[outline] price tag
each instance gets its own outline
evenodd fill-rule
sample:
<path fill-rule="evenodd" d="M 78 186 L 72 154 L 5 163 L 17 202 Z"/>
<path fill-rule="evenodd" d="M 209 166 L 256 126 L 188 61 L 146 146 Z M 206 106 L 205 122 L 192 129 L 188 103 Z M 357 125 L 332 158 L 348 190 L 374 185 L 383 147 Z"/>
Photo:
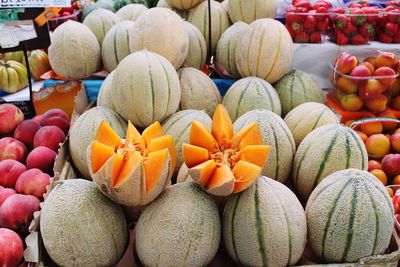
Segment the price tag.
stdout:
<path fill-rule="evenodd" d="M 68 7 L 72 6 L 70 0 L 0 0 L 0 8 L 14 8 L 27 7 L 34 8 L 53 7 Z"/>

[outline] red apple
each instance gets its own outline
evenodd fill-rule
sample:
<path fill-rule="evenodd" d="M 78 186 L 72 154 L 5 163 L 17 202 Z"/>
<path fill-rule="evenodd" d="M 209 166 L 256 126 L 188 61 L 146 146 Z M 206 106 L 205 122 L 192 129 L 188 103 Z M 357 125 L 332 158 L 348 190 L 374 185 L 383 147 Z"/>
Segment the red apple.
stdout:
<path fill-rule="evenodd" d="M 21 174 L 19 177 L 15 187 L 18 193 L 28 195 L 32 195 L 36 197 L 41 200 L 43 200 L 43 195 L 47 192 L 46 187 L 50 182 L 50 176 L 38 169 L 30 169 Z"/>
<path fill-rule="evenodd" d="M 42 117 L 42 122 L 46 121 L 48 118 L 55 117 L 59 117 L 63 118 L 68 121 L 69 121 L 69 115 L 68 117 L 67 113 L 60 109 L 54 108 L 55 109 L 51 109 L 45 112 Z"/>
<path fill-rule="evenodd" d="M 360 77 L 368 77 L 372 75 L 372 74 L 367 66 L 363 65 L 359 65 L 352 69 L 352 70 L 350 74 L 351 76 Z"/>
<path fill-rule="evenodd" d="M 388 176 L 393 177 L 397 175 L 400 175 L 400 154 L 387 154 L 383 159 L 381 165 L 382 163 L 382 169 Z"/>
<path fill-rule="evenodd" d="M 7 159 L 0 162 L 0 185 L 4 187 L 10 188 L 14 188 L 19 176 L 24 172 L 26 171 L 26 166 L 21 163 L 15 160 L 9 159 Z"/>
<path fill-rule="evenodd" d="M 391 52 L 380 52 L 376 60 L 376 64 L 377 68 L 379 68 L 385 66 L 390 68 L 394 68 L 398 59 L 397 58 L 395 54 Z"/>
<path fill-rule="evenodd" d="M 359 95 L 363 100 L 372 99 L 382 94 L 383 92 L 383 87 L 378 80 L 374 79 L 368 79 L 367 81 L 363 81 L 359 92 Z"/>
<path fill-rule="evenodd" d="M 5 137 L 1 139 L 0 140 L 0 161 L 2 160 L 9 159 L 13 159 L 22 162 L 24 162 L 27 154 L 27 150 L 24 144 L 21 142 L 13 138 L 9 137 Z"/>
<path fill-rule="evenodd" d="M 24 115 L 22 111 L 17 107 L 15 105 L 9 104 L 1 104 L 0 107 L 0 134 L 7 134 L 12 132 L 16 128 L 18 124 L 24 120 Z"/>
<path fill-rule="evenodd" d="M 391 68 L 383 66 L 375 70 L 374 75 L 375 76 L 388 76 L 388 78 L 377 78 L 380 83 L 384 86 L 390 87 L 394 82 L 395 80 L 395 71 Z"/>
<path fill-rule="evenodd" d="M 0 208 L 1 206 L 6 199 L 12 195 L 16 194 L 16 191 L 14 189 L 10 188 L 2 188 L 4 189 L 0 189 Z"/>
<path fill-rule="evenodd" d="M 345 74 L 350 73 L 350 72 L 353 68 L 357 66 L 358 62 L 358 58 L 348 53 L 345 52 L 341 54 L 341 55 L 337 60 L 337 70 L 342 73 Z"/>
<path fill-rule="evenodd" d="M 381 165 L 378 161 L 374 160 L 369 160 L 368 163 L 368 171 L 371 171 L 375 169 L 381 169 Z"/>
<path fill-rule="evenodd" d="M 25 120 L 20 123 L 16 128 L 14 132 L 14 138 L 19 141 L 23 143 L 27 146 L 29 147 L 33 147 L 33 141 L 35 134 L 39 129 L 41 125 L 37 122 L 33 120 Z"/>
<path fill-rule="evenodd" d="M 49 148 L 55 151 L 58 151 L 59 146 L 65 139 L 65 135 L 63 131 L 59 128 L 55 126 L 45 126 L 40 129 L 37 132 L 34 137 L 34 147 L 44 146 Z"/>
<path fill-rule="evenodd" d="M 3 267 L 14 267 L 19 265 L 23 258 L 24 245 L 22 240 L 17 233 L 9 229 L 4 228 L 0 228 L 0 265 Z"/>
<path fill-rule="evenodd" d="M 32 120 L 40 124 L 42 119 L 43 115 L 37 115 L 33 117 Z"/>
<path fill-rule="evenodd" d="M 375 70 L 376 68 L 376 59 L 378 58 L 374 57 L 368 57 L 364 59 L 364 62 L 367 62 L 371 64 L 374 68 Z"/>
<path fill-rule="evenodd" d="M 359 65 L 363 65 L 365 66 L 369 69 L 370 73 L 374 73 L 375 72 L 375 68 L 374 67 L 370 62 L 363 62 Z"/>
<path fill-rule="evenodd" d="M 55 126 L 59 128 L 63 131 L 65 135 L 67 135 L 70 127 L 70 125 L 69 121 L 62 117 L 50 117 L 45 120 L 42 120 L 41 126 Z"/>
<path fill-rule="evenodd" d="M 397 153 L 400 153 L 400 133 L 395 133 L 390 136 L 390 138 L 391 146 L 393 151 Z"/>
<path fill-rule="evenodd" d="M 40 146 L 30 152 L 27 158 L 27 167 L 28 169 L 37 168 L 46 173 L 50 175 L 54 174 L 53 173 L 53 167 L 55 159 L 57 155 L 56 152 L 46 147 Z"/>

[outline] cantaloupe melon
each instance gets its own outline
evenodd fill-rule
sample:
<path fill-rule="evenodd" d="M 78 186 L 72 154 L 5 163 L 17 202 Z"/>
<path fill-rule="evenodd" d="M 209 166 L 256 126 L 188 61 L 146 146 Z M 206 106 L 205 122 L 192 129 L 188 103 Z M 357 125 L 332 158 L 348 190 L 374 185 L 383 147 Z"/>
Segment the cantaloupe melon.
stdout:
<path fill-rule="evenodd" d="M 98 8 L 100 9 L 97 9 L 92 12 L 84 19 L 83 24 L 90 28 L 91 30 L 95 35 L 100 45 L 102 45 L 104 37 L 105 37 L 107 33 L 112 27 L 113 26 L 121 21 L 121 20 L 117 15 L 110 11 L 102 8 Z"/>
<path fill-rule="evenodd" d="M 324 103 L 323 93 L 321 89 L 311 76 L 304 72 L 294 69 L 293 69 L 282 77 L 279 81 L 273 84 L 274 87 L 278 93 L 281 101 L 282 109 L 282 115 L 286 115 L 292 109 L 303 103 L 310 102 Z"/>
<path fill-rule="evenodd" d="M 228 201 L 225 207 L 223 215 L 223 235 L 225 247 L 233 260 L 240 266 L 293 266 L 300 258 L 305 246 L 307 235 L 307 227 L 306 218 L 303 207 L 292 191 L 284 185 L 278 182 L 264 176 L 260 176 L 256 182 L 247 190 L 238 194 L 233 195 Z"/>
<path fill-rule="evenodd" d="M 281 78 L 284 75 L 291 63 L 293 55 L 293 44 L 292 39 L 286 28 L 281 22 L 273 19 L 259 19 L 250 24 L 248 28 L 243 33 L 237 43 L 236 54 L 236 65 L 242 77 L 255 76 L 263 79 L 271 83 L 275 82 Z"/>
<path fill-rule="evenodd" d="M 229 14 L 229 8 L 228 10 L 229 0 L 225 0 L 221 2 L 222 5 L 228 14 Z"/>
<path fill-rule="evenodd" d="M 51 37 L 51 44 L 48 50 L 48 55 L 51 67 L 57 74 L 65 78 L 76 79 L 80 79 L 89 76 L 95 72 L 100 68 L 101 60 L 101 55 L 100 46 L 93 32 L 86 25 L 70 20 L 57 27 Z"/>
<path fill-rule="evenodd" d="M 157 7 L 161 7 L 170 9 L 179 15 L 181 18 L 186 19 L 188 16 L 188 11 L 186 10 L 179 10 L 172 7 L 165 1 L 167 0 L 159 0 L 157 4 Z"/>
<path fill-rule="evenodd" d="M 228 11 L 231 21 L 235 23 L 235 22 L 240 21 L 247 23 L 251 23 L 258 19 L 266 18 L 270 18 L 274 19 L 277 11 L 278 4 L 278 0 L 267 0 L 269 1 L 261 0 L 230 0 L 228 4 Z"/>
<path fill-rule="evenodd" d="M 213 200 L 198 186 L 193 183 L 180 183 L 172 186 L 164 191 L 155 201 L 145 208 L 138 221 L 136 228 L 136 248 L 140 261 L 146 266 L 205 266 L 214 258 L 219 246 L 221 231 L 220 220 L 217 207 Z"/>
<path fill-rule="evenodd" d="M 241 34 L 248 28 L 248 24 L 241 22 L 237 22 L 228 28 L 222 35 L 218 43 L 215 59 L 215 64 L 217 68 L 222 74 L 236 78 L 241 77 L 236 66 L 236 45 L 239 39 Z"/>
<path fill-rule="evenodd" d="M 121 20 L 126 20 L 135 21 L 142 13 L 148 9 L 145 5 L 141 4 L 129 4 L 119 9 L 116 13 L 116 15 L 120 17 Z"/>
<path fill-rule="evenodd" d="M 172 7 L 179 10 L 188 10 L 193 8 L 204 0 L 166 0 L 167 3 Z"/>
<path fill-rule="evenodd" d="M 381 182 L 368 172 L 355 169 L 348 169 L 332 173 L 318 185 L 312 193 L 306 205 L 306 212 L 308 228 L 308 241 L 316 255 L 323 260 L 330 263 L 357 262 L 362 258 L 368 256 L 384 254 L 392 235 L 394 219 L 392 202 L 387 191 Z"/>
<path fill-rule="evenodd" d="M 135 22 L 130 31 L 129 44 L 131 53 L 145 49 L 158 54 L 164 57 L 171 62 L 173 66 L 177 69 L 182 65 L 186 58 L 189 50 L 189 37 L 187 32 L 183 25 L 183 20 L 174 12 L 166 8 L 153 8 L 143 12 Z"/>
<path fill-rule="evenodd" d="M 88 167 L 88 163 L 86 157 L 86 152 L 87 148 L 95 137 L 97 129 L 102 121 L 106 121 L 120 137 L 123 137 L 125 133 L 127 125 L 126 121 L 116 113 L 110 109 L 105 107 L 95 107 L 85 112 L 75 121 L 70 130 L 69 148 L 70 154 L 74 164 L 82 175 L 82 178 L 90 179 L 90 175 Z"/>
<path fill-rule="evenodd" d="M 179 170 L 179 171 L 177 175 L 177 183 L 189 182 L 193 182 L 193 180 L 190 176 L 188 170 L 189 172 L 189 168 L 183 163 Z"/>
<path fill-rule="evenodd" d="M 298 191 L 303 198 L 307 200 L 315 187 L 327 176 L 337 171 L 352 168 L 367 170 L 368 164 L 368 155 L 366 149 L 362 140 L 357 133 L 348 127 L 336 124 L 321 126 L 308 134 L 303 140 L 298 148 L 293 162 L 292 171 L 293 181 Z"/>
<path fill-rule="evenodd" d="M 259 125 L 262 135 L 264 144 L 270 146 L 271 148 L 267 162 L 262 171 L 262 175 L 269 177 L 283 183 L 286 182 L 289 175 L 296 149 L 293 137 L 288 127 L 280 117 L 271 111 L 258 109 L 248 112 L 237 119 L 234 124 L 234 130 L 237 132 L 252 123 L 256 123 Z"/>
<path fill-rule="evenodd" d="M 183 64 L 183 66 L 196 68 L 201 70 L 205 66 L 207 55 L 207 45 L 205 41 L 204 37 L 200 31 L 196 27 L 190 23 L 184 20 L 184 26 L 188 33 L 189 37 L 189 49 L 188 54 Z"/>
<path fill-rule="evenodd" d="M 115 72 L 111 72 L 106 78 L 103 82 L 100 88 L 97 100 L 97 106 L 104 106 L 111 109 L 111 110 L 115 111 L 115 110 L 112 99 L 112 80 L 114 73 Z"/>
<path fill-rule="evenodd" d="M 181 96 L 180 109 L 183 110 L 191 109 L 204 110 L 208 115 L 212 115 L 214 111 L 217 104 L 221 103 L 222 98 L 218 89 L 214 82 L 209 78 L 206 74 L 199 70 L 194 68 L 183 68 L 178 71 L 180 81 L 181 91 Z"/>
<path fill-rule="evenodd" d="M 114 106 L 119 114 L 127 120 L 129 120 L 135 125 L 141 127 L 146 127 L 156 121 L 162 122 L 175 112 L 178 108 L 181 96 L 179 78 L 174 68 L 170 62 L 160 55 L 144 50 L 131 54 L 122 60 L 114 72 L 112 84 L 112 97 Z"/>
<path fill-rule="evenodd" d="M 176 113 L 170 117 L 161 125 L 166 135 L 173 135 L 176 151 L 176 157 L 177 161 L 176 166 L 177 166 L 175 171 L 177 174 L 179 167 L 183 164 L 183 160 L 182 149 L 183 143 L 189 143 L 189 136 L 192 123 L 195 120 L 201 122 L 209 128 L 207 129 L 211 129 L 212 122 L 210 117 L 203 111 L 197 110 L 184 110 Z"/>
<path fill-rule="evenodd" d="M 122 208 L 110 200 L 100 192 L 95 184 L 89 181 L 78 179 L 71 179 L 57 183 L 44 202 L 42 208 L 40 216 L 40 230 L 44 245 L 52 260 L 59 266 L 112 266 L 117 263 L 125 251 L 128 239 L 127 226 L 124 214 Z"/>
<path fill-rule="evenodd" d="M 211 50 L 213 55 L 216 51 L 217 45 L 219 40 L 221 36 L 229 26 L 230 24 L 229 18 L 227 13 L 223 7 L 222 4 L 214 0 L 211 0 Z M 208 1 L 204 1 L 198 5 L 190 11 L 188 18 L 189 22 L 196 26 L 203 35 L 206 41 L 207 47 L 209 44 L 209 38 L 210 40 L 209 31 L 209 24 L 208 5 Z"/>
<path fill-rule="evenodd" d="M 129 32 L 130 28 L 134 26 L 134 22 L 130 21 L 122 21 L 111 28 L 107 33 L 105 37 L 101 48 L 102 52 L 102 56 L 103 62 L 105 68 L 108 72 L 112 72 L 124 58 L 130 54 L 129 41 Z"/>
<path fill-rule="evenodd" d="M 285 116 L 284 120 L 291 132 L 294 138 L 297 148 L 306 135 L 315 129 L 324 125 L 331 124 L 338 124 L 339 122 L 338 118 L 335 113 L 323 104 L 318 103 L 314 102 L 309 102 L 301 104 L 292 110 Z"/>
<path fill-rule="evenodd" d="M 223 99 L 223 104 L 227 109 L 231 118 L 234 121 L 247 112 L 256 109 L 265 109 L 273 112 L 280 116 L 281 114 L 281 107 L 279 97 L 274 88 L 266 81 L 256 77 L 249 77 L 238 80 L 230 87 Z"/>

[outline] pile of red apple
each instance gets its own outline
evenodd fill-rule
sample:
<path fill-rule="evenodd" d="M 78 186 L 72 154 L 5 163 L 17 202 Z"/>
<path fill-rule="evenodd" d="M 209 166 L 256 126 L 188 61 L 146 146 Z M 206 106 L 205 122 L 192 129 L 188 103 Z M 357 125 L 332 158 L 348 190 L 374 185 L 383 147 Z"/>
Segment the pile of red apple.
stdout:
<path fill-rule="evenodd" d="M 355 56 L 346 52 L 342 53 L 336 60 L 335 67 L 331 74 L 330 78 L 332 83 L 337 89 L 336 96 L 343 108 L 348 111 L 358 111 L 363 109 L 378 113 L 385 111 L 389 105 L 396 110 L 400 110 L 400 79 L 396 78 L 400 72 L 400 61 L 394 53 L 390 52 L 383 52 L 379 51 L 378 55 L 368 57 L 361 61 Z"/>
<path fill-rule="evenodd" d="M 24 246 L 22 240 L 29 232 L 28 228 L 33 218 L 34 212 L 40 209 L 40 204 L 50 182 L 50 178 L 53 174 L 53 167 L 59 145 L 64 141 L 69 129 L 69 117 L 64 111 L 57 109 L 50 110 L 43 115 L 39 115 L 30 120 L 24 120 L 24 116 L 19 108 L 11 104 L 1 104 L 0 110 L 0 154 L 0 266 L 17 266 L 22 259 Z"/>

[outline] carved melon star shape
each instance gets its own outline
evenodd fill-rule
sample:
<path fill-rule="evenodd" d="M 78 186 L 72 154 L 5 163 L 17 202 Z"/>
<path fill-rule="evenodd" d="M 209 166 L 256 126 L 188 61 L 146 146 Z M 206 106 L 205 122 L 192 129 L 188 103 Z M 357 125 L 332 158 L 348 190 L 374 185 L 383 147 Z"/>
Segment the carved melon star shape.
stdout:
<path fill-rule="evenodd" d="M 212 128 L 210 133 L 202 123 L 193 120 L 190 132 L 190 144 L 183 144 L 183 155 L 185 163 L 189 169 L 189 174 L 195 182 L 212 195 L 225 196 L 243 191 L 251 185 L 256 178 L 260 175 L 269 155 L 270 146 L 263 145 L 262 135 L 257 124 L 253 123 L 249 125 L 234 135 L 232 122 L 227 111 L 223 105 L 219 103 L 213 115 Z"/>

